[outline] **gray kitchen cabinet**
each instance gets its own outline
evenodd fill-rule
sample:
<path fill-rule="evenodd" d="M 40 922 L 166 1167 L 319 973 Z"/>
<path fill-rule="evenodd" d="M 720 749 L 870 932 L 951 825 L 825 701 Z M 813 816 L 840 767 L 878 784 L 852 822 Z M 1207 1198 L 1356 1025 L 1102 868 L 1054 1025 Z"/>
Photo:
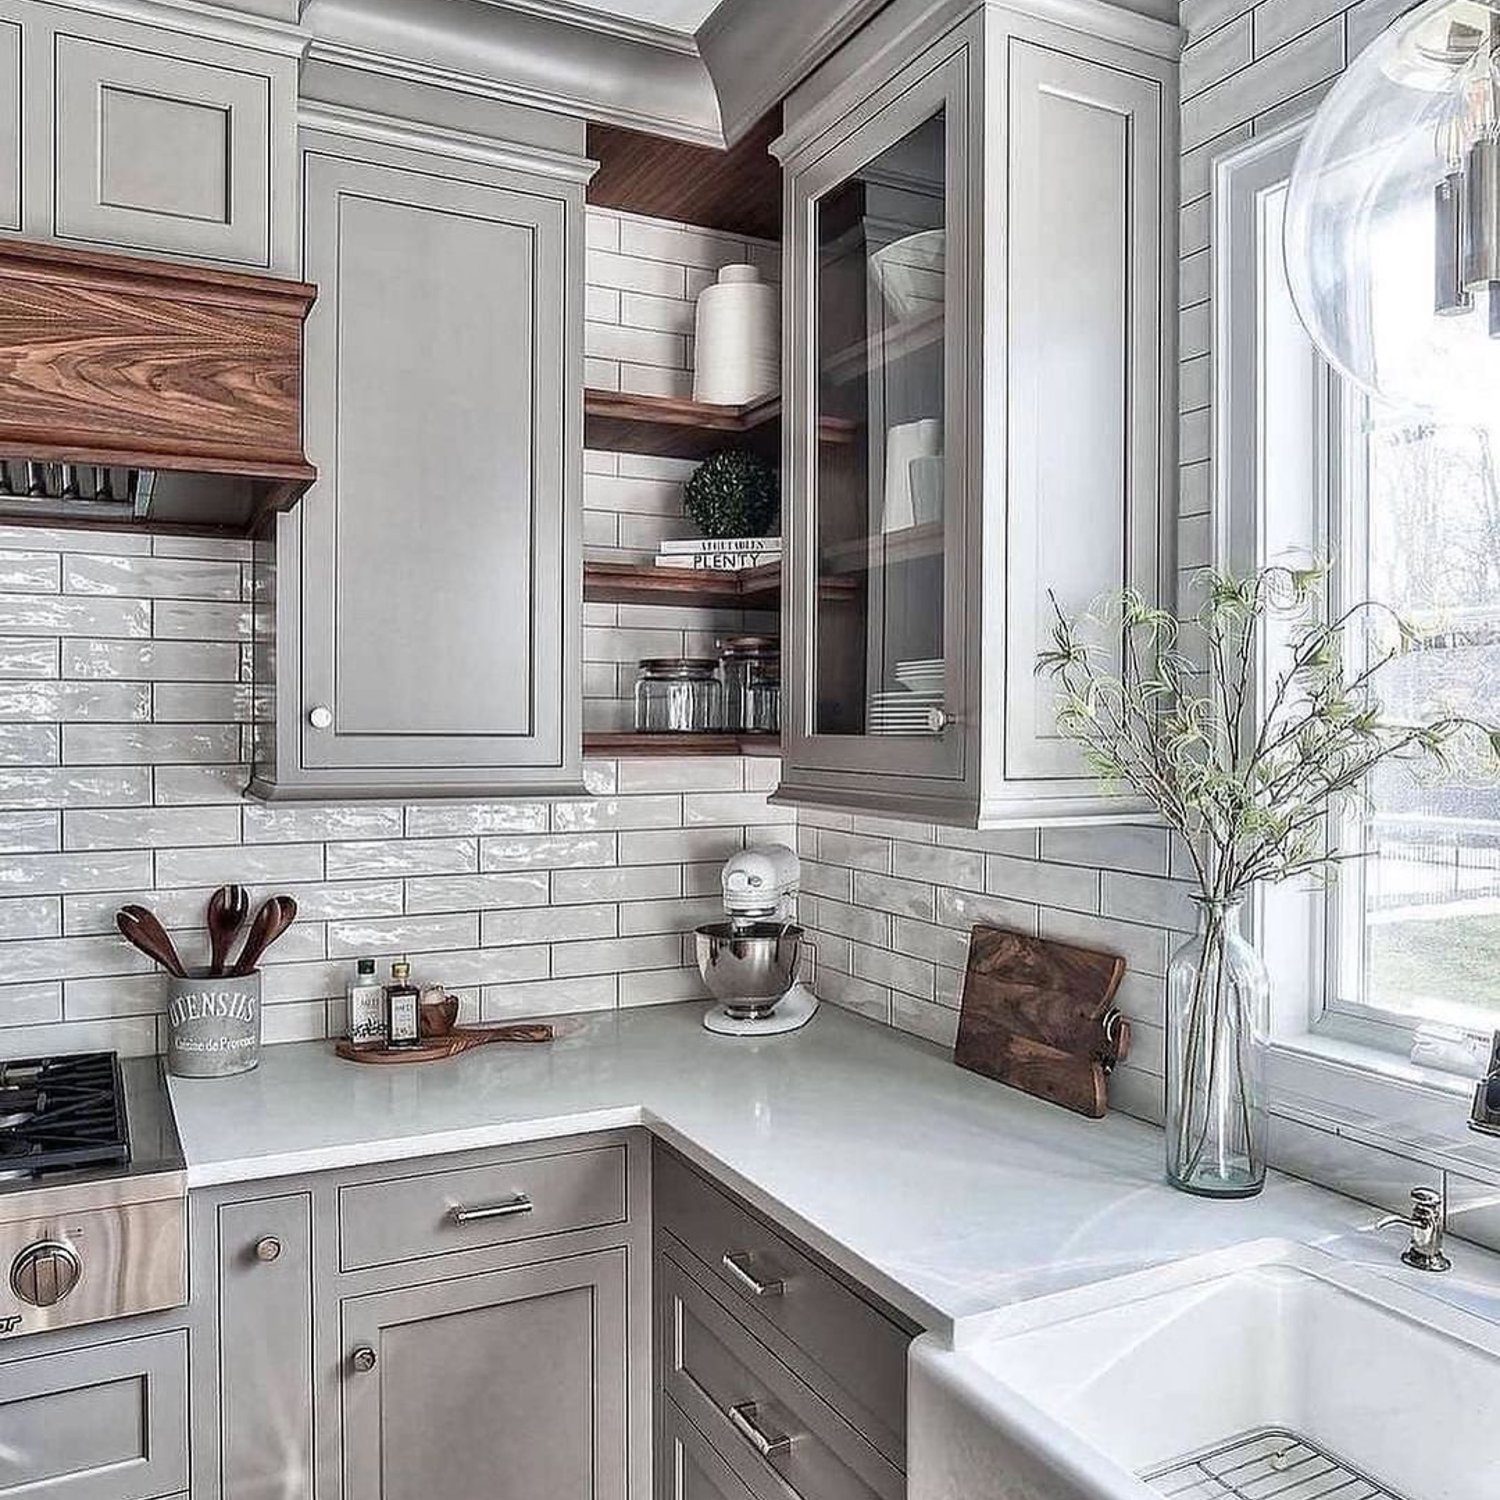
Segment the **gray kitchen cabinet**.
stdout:
<path fill-rule="evenodd" d="M 1154 601 L 1170 589 L 1175 231 L 1175 32 L 1102 3 L 1085 3 L 1074 28 L 972 0 L 932 5 L 896 0 L 790 97 L 778 152 L 785 170 L 788 327 L 784 440 L 786 519 L 784 766 L 778 799 L 979 826 L 1138 817 L 1140 805 L 1104 792 L 1054 725 L 1052 687 L 1033 667 L 1049 636 L 1053 596 L 1070 612 L 1127 585 Z"/>
<path fill-rule="evenodd" d="M 314 1472 L 311 1199 L 304 1192 L 223 1204 L 215 1217 L 218 1287 L 214 1420 L 217 1425 L 219 1494 L 223 1500 L 275 1500 L 312 1493 Z"/>
<path fill-rule="evenodd" d="M 726 1473 L 760 1500 L 898 1500 L 904 1494 L 906 1355 L 915 1327 L 672 1150 L 657 1143 L 653 1157 L 656 1451 L 656 1500 L 675 1500 L 684 1494 L 739 1495 Z"/>
<path fill-rule="evenodd" d="M 183 11 L 169 30 L 91 8 L 6 0 L 0 3 L 0 76 L 15 84 L 0 117 L 0 227 L 85 247 L 108 247 L 292 274 L 297 261 L 296 104 L 298 39 L 228 13 L 211 21 Z"/>
<path fill-rule="evenodd" d="M 304 135 L 304 275 L 320 288 L 306 331 L 306 447 L 320 480 L 260 551 L 254 793 L 267 797 L 418 796 L 577 789 L 581 781 L 582 166 L 549 177 L 320 132 Z"/>
<path fill-rule="evenodd" d="M 0 1497 L 30 1500 L 151 1500 L 183 1490 L 188 1482 L 188 1338 L 181 1330 L 57 1349 L 0 1363 Z"/>
<path fill-rule="evenodd" d="M 627 1493 L 627 1300 L 625 1251 L 611 1250 L 344 1300 L 341 1311 L 343 1354 L 343 1460 L 346 1500 L 486 1500 L 497 1493 L 560 1500 L 623 1500 Z"/>
<path fill-rule="evenodd" d="M 645 1500 L 651 1483 L 649 1145 L 640 1132 L 620 1132 L 324 1172 L 311 1176 L 196 1190 L 192 1202 L 193 1500 L 275 1500 L 319 1494 L 337 1500 L 488 1500 L 495 1494 L 586 1500 Z"/>
<path fill-rule="evenodd" d="M 662 1421 L 659 1429 L 661 1448 L 658 1461 L 658 1500 L 753 1500 L 752 1493 L 725 1460 L 672 1402 L 667 1398 L 663 1403 Z"/>

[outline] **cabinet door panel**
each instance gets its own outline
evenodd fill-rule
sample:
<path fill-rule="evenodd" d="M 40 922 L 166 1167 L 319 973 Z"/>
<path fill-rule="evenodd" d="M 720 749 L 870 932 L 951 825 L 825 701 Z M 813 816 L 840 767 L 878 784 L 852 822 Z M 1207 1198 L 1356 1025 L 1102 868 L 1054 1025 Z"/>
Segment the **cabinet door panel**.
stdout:
<path fill-rule="evenodd" d="M 1005 774 L 1008 779 L 1087 777 L 1078 749 L 1057 734 L 1053 680 L 1033 672 L 1038 651 L 1050 641 L 1051 591 L 1067 613 L 1086 608 L 1101 594 L 1132 585 L 1154 600 L 1160 523 L 1161 89 L 1151 80 L 1011 38 L 1010 45 L 1009 353 L 1010 429 L 1007 530 Z"/>
<path fill-rule="evenodd" d="M 141 1500 L 181 1489 L 188 1481 L 186 1334 L 170 1333 L 21 1359 L 0 1366 L 0 1497 L 33 1500 Z"/>
<path fill-rule="evenodd" d="M 342 1306 L 343 1454 L 346 1500 L 491 1500 L 498 1494 L 565 1500 L 624 1500 L 626 1465 L 626 1253 L 617 1250 L 348 1300 Z M 374 1367 L 358 1369 L 353 1355 L 358 1348 L 374 1352 Z"/>
<path fill-rule="evenodd" d="M 310 155 L 306 164 L 307 276 L 321 287 L 308 327 L 308 449 L 322 476 L 302 505 L 302 762 L 308 769 L 557 766 L 563 762 L 563 663 L 565 209 L 563 200 L 370 163 Z M 331 724 L 316 727 L 307 716 L 315 705 L 331 709 Z"/>
<path fill-rule="evenodd" d="M 0 229 L 20 230 L 21 226 L 21 103 L 23 95 L 22 60 L 22 28 L 13 21 L 0 22 Z"/>
<path fill-rule="evenodd" d="M 276 1500 L 312 1492 L 311 1202 L 305 1193 L 223 1206 L 218 1214 L 221 1489 L 222 1500 Z M 269 1240 L 275 1240 L 276 1257 L 266 1258 Z"/>
<path fill-rule="evenodd" d="M 968 488 L 965 466 L 968 367 L 965 202 L 968 144 L 968 76 L 962 54 L 934 67 L 791 179 L 792 237 L 794 327 L 789 346 L 792 424 L 786 453 L 794 505 L 788 515 L 788 759 L 799 767 L 952 780 L 964 773 L 965 618 L 963 581 Z"/>
<path fill-rule="evenodd" d="M 259 266 L 270 265 L 270 76 L 234 67 L 71 35 L 58 35 L 55 42 L 56 93 L 55 106 L 56 162 L 53 215 L 56 236 Z"/>

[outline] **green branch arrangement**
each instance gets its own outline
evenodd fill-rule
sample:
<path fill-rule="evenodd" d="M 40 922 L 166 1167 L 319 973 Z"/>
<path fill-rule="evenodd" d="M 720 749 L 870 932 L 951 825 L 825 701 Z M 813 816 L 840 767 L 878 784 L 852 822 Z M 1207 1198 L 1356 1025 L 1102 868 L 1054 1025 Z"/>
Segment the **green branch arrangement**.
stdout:
<path fill-rule="evenodd" d="M 1053 599 L 1052 647 L 1039 654 L 1036 671 L 1056 682 L 1058 729 L 1081 747 L 1090 767 L 1107 784 L 1126 786 L 1150 802 L 1182 839 L 1204 898 L 1214 903 L 1235 902 L 1256 883 L 1328 874 L 1345 858 L 1333 839 L 1329 809 L 1346 798 L 1362 799 L 1372 771 L 1393 760 L 1450 767 L 1463 740 L 1478 745 L 1491 771 L 1500 752 L 1500 731 L 1464 715 L 1446 712 L 1420 724 L 1388 719 L 1375 687 L 1382 668 L 1421 644 L 1412 628 L 1387 606 L 1364 600 L 1327 619 L 1322 608 L 1327 566 L 1268 566 L 1246 576 L 1209 572 L 1205 601 L 1196 614 L 1182 620 L 1128 589 L 1081 618 L 1067 618 Z M 1264 695 L 1258 691 L 1261 662 L 1270 645 L 1284 658 Z M 1348 649 L 1356 630 L 1367 650 Z"/>

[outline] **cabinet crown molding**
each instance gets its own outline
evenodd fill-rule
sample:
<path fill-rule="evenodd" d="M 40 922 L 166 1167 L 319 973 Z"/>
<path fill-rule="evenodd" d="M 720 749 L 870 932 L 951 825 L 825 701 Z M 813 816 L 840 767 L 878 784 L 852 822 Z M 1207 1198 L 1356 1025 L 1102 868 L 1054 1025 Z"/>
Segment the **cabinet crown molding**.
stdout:
<path fill-rule="evenodd" d="M 593 13 L 561 0 L 305 0 L 301 26 L 327 59 L 336 48 L 336 61 L 396 79 L 623 126 L 710 146 L 723 145 L 718 103 L 707 68 L 687 39 L 660 29 Z"/>
<path fill-rule="evenodd" d="M 261 51 L 300 58 L 307 49 L 308 35 L 289 18 L 237 9 L 205 0 L 63 0 L 59 8 L 174 31 Z"/>
<path fill-rule="evenodd" d="M 598 163 L 584 156 L 512 142 L 444 126 L 422 124 L 349 105 L 302 100 L 298 108 L 299 128 L 440 155 L 575 184 L 586 184 L 598 169 Z M 348 63 L 346 59 L 320 47 L 312 55 L 318 60 Z"/>

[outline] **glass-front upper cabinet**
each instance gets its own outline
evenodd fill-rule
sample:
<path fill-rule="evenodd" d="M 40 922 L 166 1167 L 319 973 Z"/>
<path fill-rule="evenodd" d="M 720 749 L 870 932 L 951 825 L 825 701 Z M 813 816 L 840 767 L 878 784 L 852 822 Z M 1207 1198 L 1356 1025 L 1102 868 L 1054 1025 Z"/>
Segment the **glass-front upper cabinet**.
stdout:
<path fill-rule="evenodd" d="M 799 309 L 798 411 L 789 468 L 808 504 L 797 506 L 788 562 L 810 586 L 796 590 L 800 617 L 788 627 L 801 668 L 789 673 L 788 727 L 812 760 L 830 766 L 952 778 L 963 771 L 962 701 L 961 570 L 954 565 L 964 530 L 962 451 L 963 245 L 955 230 L 962 190 L 958 175 L 965 127 L 961 69 L 940 66 L 819 159 L 800 180 L 797 218 L 805 217 L 804 305 Z"/>
<path fill-rule="evenodd" d="M 847 46 L 787 100 L 778 154 L 786 173 L 784 464 L 783 762 L 780 800 L 944 823 L 993 826 L 1138 817 L 1142 806 L 1099 784 L 1077 748 L 1057 732 L 1053 683 L 1034 671 L 1059 606 L 1074 613 L 1127 586 L 1157 600 L 1170 584 L 1175 306 L 1175 121 L 1175 40 L 1169 29 L 1094 0 L 1079 0 L 1080 14 L 1097 12 L 1098 32 L 974 0 L 891 0 Z"/>

